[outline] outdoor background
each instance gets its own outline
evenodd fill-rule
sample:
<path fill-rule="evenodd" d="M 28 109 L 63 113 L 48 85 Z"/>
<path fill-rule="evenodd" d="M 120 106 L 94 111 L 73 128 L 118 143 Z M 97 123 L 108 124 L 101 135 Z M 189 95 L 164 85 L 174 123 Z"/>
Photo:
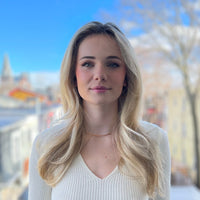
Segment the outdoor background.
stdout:
<path fill-rule="evenodd" d="M 87 0 L 83 1 L 53 0 L 33 1 L 29 0 L 0 0 L 0 200 L 27 200 L 28 172 L 28 166 L 32 142 L 37 134 L 49 126 L 53 120 L 60 118 L 62 114 L 60 103 L 59 82 L 59 71 L 65 51 L 74 33 L 83 25 L 91 21 L 112 22 L 119 26 L 134 47 L 134 53 L 141 69 L 144 86 L 143 119 L 156 124 L 163 128 L 168 135 L 172 160 L 171 172 L 171 199 L 191 200 L 200 198 L 199 190 L 200 186 L 200 65 L 200 0 Z"/>

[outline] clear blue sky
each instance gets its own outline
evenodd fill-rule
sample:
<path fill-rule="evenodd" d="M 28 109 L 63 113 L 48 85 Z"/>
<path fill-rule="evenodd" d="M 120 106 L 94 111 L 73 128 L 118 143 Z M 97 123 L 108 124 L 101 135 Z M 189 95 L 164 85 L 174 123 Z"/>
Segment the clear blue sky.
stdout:
<path fill-rule="evenodd" d="M 44 71 L 58 71 L 65 51 L 70 40 L 73 35 L 78 28 L 88 22 L 94 20 L 101 20 L 101 11 L 104 10 L 114 12 L 117 0 L 42 0 L 0 0 L 0 71 L 2 68 L 4 53 L 7 53 L 9 57 L 11 66 L 14 73 Z"/>

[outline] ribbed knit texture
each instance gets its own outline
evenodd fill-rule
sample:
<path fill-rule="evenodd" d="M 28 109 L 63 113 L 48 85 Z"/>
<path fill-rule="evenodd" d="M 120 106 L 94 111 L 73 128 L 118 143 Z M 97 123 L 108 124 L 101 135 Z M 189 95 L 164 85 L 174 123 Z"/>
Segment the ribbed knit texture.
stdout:
<path fill-rule="evenodd" d="M 38 158 L 37 152 L 35 148 L 35 143 L 34 143 L 30 160 L 30 167 L 29 171 L 30 175 L 29 192 L 29 200 L 148 200 L 148 197 L 144 189 L 141 178 L 135 177 L 130 177 L 125 175 L 121 173 L 117 166 L 113 170 L 106 178 L 102 179 L 98 178 L 88 167 L 80 154 L 76 158 L 67 172 L 60 182 L 53 188 L 49 186 L 41 179 L 39 175 L 36 167 Z M 170 159 L 168 143 L 166 135 L 161 129 L 151 124 L 144 122 L 141 127 L 142 128 L 150 133 L 153 139 L 157 140 L 161 148 L 161 151 L 166 159 L 164 170 L 166 176 L 165 179 L 165 199 L 157 196 L 154 200 L 169 200 L 170 176 Z"/>
<path fill-rule="evenodd" d="M 63 199 L 75 199 L 80 200 L 78 199 L 93 200 L 129 200 L 133 199 L 140 200 L 144 200 L 148 199 L 142 187 L 142 185 L 138 179 L 130 178 L 121 174 L 117 166 L 105 179 L 101 179 L 94 175 L 89 169 L 83 160 L 80 154 L 77 158 L 73 163 L 70 169 L 63 178 L 60 182 L 52 191 L 52 200 Z"/>

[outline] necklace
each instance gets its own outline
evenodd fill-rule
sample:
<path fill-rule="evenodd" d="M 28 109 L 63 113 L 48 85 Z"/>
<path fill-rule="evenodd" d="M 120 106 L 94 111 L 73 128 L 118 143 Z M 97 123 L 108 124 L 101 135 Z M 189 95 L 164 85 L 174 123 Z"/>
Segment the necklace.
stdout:
<path fill-rule="evenodd" d="M 89 135 L 97 137 L 101 137 L 111 135 L 111 133 L 103 134 L 104 135 L 98 134 L 86 133 Z"/>

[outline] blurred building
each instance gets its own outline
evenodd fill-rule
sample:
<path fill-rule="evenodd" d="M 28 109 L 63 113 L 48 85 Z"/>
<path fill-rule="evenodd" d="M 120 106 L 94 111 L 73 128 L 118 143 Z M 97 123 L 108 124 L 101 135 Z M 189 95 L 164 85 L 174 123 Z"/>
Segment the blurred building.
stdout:
<path fill-rule="evenodd" d="M 62 115 L 60 107 L 46 107 L 43 105 L 38 104 L 35 108 L 0 108 L 0 200 L 8 200 L 17 199 L 18 195 L 19 197 L 23 191 L 27 187 L 28 181 L 28 166 L 32 143 L 35 138 L 37 134 L 49 126 L 51 122 L 58 118 Z"/>
<path fill-rule="evenodd" d="M 166 95 L 157 94 L 157 95 L 147 97 L 147 95 L 144 99 L 144 100 L 143 111 L 144 109 L 143 115 L 143 119 L 146 121 L 156 124 L 161 127 L 161 128 L 166 129 L 167 123 L 166 118 L 167 118 L 166 114 L 167 116 L 166 109 L 167 111 L 166 99 Z"/>
<path fill-rule="evenodd" d="M 28 160 L 30 153 L 30 147 L 34 138 L 38 132 L 38 121 L 37 116 L 30 112 L 25 112 L 20 109 L 2 109 L 1 107 L 0 112 L 0 199 L 12 199 L 18 195 L 19 195 L 21 187 L 26 184 L 28 171 Z"/>
<path fill-rule="evenodd" d="M 27 105 L 32 106 L 36 104 L 36 100 L 38 99 L 39 101 L 44 103 L 49 104 L 49 100 L 48 100 L 47 96 L 41 94 L 37 92 L 32 91 L 21 88 L 16 88 L 14 89 L 9 92 L 9 96 L 15 99 L 25 102 Z"/>
<path fill-rule="evenodd" d="M 0 94 L 6 94 L 7 91 L 11 90 L 14 86 L 14 81 L 12 72 L 8 56 L 6 55 L 5 54 L 4 59 L 3 66 L 1 74 L 0 83 Z"/>
<path fill-rule="evenodd" d="M 51 105 L 49 104 L 56 104 L 60 103 L 59 90 L 57 85 L 53 85 L 39 90 L 33 90 L 30 82 L 28 74 L 24 73 L 20 74 L 21 75 L 15 76 L 13 74 L 8 55 L 5 55 L 4 58 L 2 70 L 0 76 L 0 106 L 5 105 L 5 103 L 7 103 L 6 107 L 28 107 L 35 106 L 37 102 L 38 98 L 43 104 Z M 21 106 L 20 104 L 21 101 Z"/>
<path fill-rule="evenodd" d="M 33 91 L 29 79 L 28 75 L 24 73 L 18 76 L 13 75 L 8 56 L 5 54 L 2 70 L 0 76 L 0 200 L 17 200 L 23 196 L 27 196 L 28 174 L 29 159 L 32 143 L 38 133 L 50 126 L 51 122 L 62 117 L 62 111 L 59 104 L 58 97 L 58 90 L 56 86 L 51 86 L 41 91 Z"/>
<path fill-rule="evenodd" d="M 19 107 L 17 108 L 24 107 L 24 102 L 21 101 L 13 98 L 9 96 L 5 95 L 0 95 L 0 107 L 9 108 L 14 108 Z"/>
<path fill-rule="evenodd" d="M 170 145 L 172 161 L 172 173 L 176 173 L 177 171 L 183 174 L 187 177 L 191 177 L 194 181 L 195 173 L 195 162 L 194 141 L 193 126 L 189 103 L 183 88 L 178 89 L 168 90 L 167 104 L 168 106 L 168 134 Z M 197 113 L 200 125 L 200 97 L 197 101 L 198 105 Z"/>
<path fill-rule="evenodd" d="M 15 76 L 13 75 L 10 63 L 8 55 L 5 55 L 4 58 L 2 70 L 0 76 L 0 94 L 3 95 L 8 95 L 9 91 L 10 91 L 17 87 L 22 88 L 29 90 L 31 89 L 31 85 L 27 74 L 24 73 L 18 76 Z"/>

